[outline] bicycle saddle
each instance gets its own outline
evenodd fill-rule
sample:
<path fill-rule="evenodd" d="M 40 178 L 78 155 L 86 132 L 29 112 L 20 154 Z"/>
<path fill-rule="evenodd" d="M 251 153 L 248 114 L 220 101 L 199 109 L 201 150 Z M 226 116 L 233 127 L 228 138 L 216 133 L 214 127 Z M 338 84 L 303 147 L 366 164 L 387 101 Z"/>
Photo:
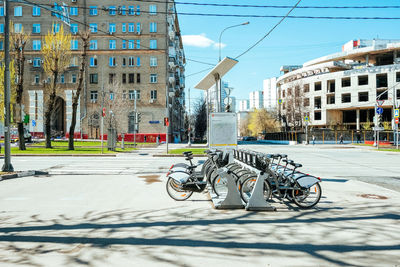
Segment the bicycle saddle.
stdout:
<path fill-rule="evenodd" d="M 193 155 L 192 151 L 187 151 L 185 152 L 181 153 L 186 157 Z"/>
<path fill-rule="evenodd" d="M 287 163 L 295 167 L 296 168 L 302 167 L 302 164 L 296 163 L 292 161 Z"/>

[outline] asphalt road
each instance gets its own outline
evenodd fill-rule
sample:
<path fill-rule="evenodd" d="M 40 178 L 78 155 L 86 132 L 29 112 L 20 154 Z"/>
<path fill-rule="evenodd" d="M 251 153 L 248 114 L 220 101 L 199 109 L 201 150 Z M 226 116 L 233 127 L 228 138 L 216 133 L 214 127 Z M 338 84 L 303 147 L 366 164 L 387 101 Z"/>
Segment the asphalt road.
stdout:
<path fill-rule="evenodd" d="M 289 157 L 303 164 L 303 171 L 322 177 L 323 197 L 317 207 L 311 210 L 299 210 L 290 203 L 276 201 L 271 204 L 278 208 L 277 212 L 247 212 L 243 210 L 214 210 L 206 193 L 196 193 L 187 201 L 177 202 L 168 197 L 165 190 L 165 173 L 173 162 L 182 162 L 184 158 L 155 158 L 150 155 L 159 152 L 155 149 L 112 157 L 12 157 L 12 163 L 17 170 L 49 170 L 49 176 L 28 177 L 0 182 L 0 266 L 187 266 L 400 266 L 400 242 L 400 192 L 375 185 L 387 180 L 396 181 L 400 169 L 395 163 L 399 154 L 371 151 L 360 148 L 325 146 L 278 146 L 252 145 L 245 148 L 271 153 L 287 153 Z M 372 179 L 373 185 L 359 180 Z M 394 189 L 394 182 L 390 182 L 385 186 Z"/>

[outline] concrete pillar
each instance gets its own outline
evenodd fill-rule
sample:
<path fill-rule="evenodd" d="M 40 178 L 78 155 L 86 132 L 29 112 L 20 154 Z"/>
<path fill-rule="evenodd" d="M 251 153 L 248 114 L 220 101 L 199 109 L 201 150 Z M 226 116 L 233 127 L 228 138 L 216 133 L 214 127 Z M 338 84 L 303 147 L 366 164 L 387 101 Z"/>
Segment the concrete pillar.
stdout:
<path fill-rule="evenodd" d="M 358 132 L 360 129 L 360 109 L 357 109 L 356 112 L 356 128 Z"/>
<path fill-rule="evenodd" d="M 365 59 L 366 61 L 366 65 L 370 64 L 369 63 L 369 55 L 367 54 Z"/>

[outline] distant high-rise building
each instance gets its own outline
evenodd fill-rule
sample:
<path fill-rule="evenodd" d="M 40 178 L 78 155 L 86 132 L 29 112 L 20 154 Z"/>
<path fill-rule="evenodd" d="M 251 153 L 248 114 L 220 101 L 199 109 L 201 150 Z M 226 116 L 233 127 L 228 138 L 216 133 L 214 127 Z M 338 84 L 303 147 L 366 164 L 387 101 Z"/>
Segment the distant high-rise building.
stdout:
<path fill-rule="evenodd" d="M 263 108 L 263 92 L 261 91 L 252 91 L 254 92 L 250 92 L 249 96 L 250 106 L 249 105 L 250 110 Z"/>
<path fill-rule="evenodd" d="M 249 100 L 240 100 L 239 103 L 239 112 L 246 111 L 248 111 L 250 107 L 249 106 Z"/>
<path fill-rule="evenodd" d="M 215 86 L 211 87 L 208 93 L 208 99 L 213 111 L 217 111 L 218 105 L 218 93 L 216 90 L 216 86 L 214 85 Z M 225 111 L 225 105 L 224 100 L 227 96 L 226 89 L 229 88 L 228 82 L 224 81 L 222 81 L 221 84 L 222 84 L 221 97 L 221 110 L 224 111 Z"/>
<path fill-rule="evenodd" d="M 263 81 L 263 92 L 264 102 L 263 107 L 269 110 L 272 110 L 276 108 L 278 99 L 277 98 L 277 90 L 276 83 L 277 79 L 276 77 L 272 77 L 274 78 L 267 79 Z"/>

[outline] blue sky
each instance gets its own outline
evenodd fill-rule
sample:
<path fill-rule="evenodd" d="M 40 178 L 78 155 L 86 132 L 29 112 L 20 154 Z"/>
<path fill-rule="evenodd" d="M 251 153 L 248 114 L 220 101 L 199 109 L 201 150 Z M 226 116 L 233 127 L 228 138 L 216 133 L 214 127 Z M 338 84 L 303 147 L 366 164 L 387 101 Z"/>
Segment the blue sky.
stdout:
<path fill-rule="evenodd" d="M 280 75 L 279 68 L 283 65 L 300 65 L 309 60 L 322 56 L 340 51 L 343 44 L 353 39 L 400 39 L 400 20 L 351 20 L 301 19 L 287 19 L 255 48 L 248 53 L 239 58 L 239 62 L 224 78 L 234 90 L 232 95 L 239 99 L 248 99 L 250 91 L 262 90 L 262 83 L 264 79 Z M 220 33 L 225 27 L 249 21 L 249 25 L 229 29 L 222 35 L 222 57 L 227 56 L 234 58 L 240 54 L 266 34 L 280 19 L 276 18 L 239 18 L 179 15 L 181 33 L 185 41 L 184 46 L 186 58 L 214 64 L 218 63 L 218 40 Z M 400 17 L 400 9 L 295 9 L 290 15 L 329 16 L 386 17 Z M 220 7 L 187 5 L 177 4 L 177 11 L 191 13 L 245 14 L 260 15 L 285 15 L 289 9 L 254 8 Z M 302 0 L 299 6 L 387 6 L 400 5 L 400 1 L 345 0 Z M 186 90 L 191 87 L 191 98 L 196 99 L 200 97 L 201 91 L 193 88 L 207 72 L 191 76 L 191 74 L 201 71 L 212 66 L 187 61 L 186 68 Z M 261 5 L 288 5 L 293 6 L 298 0 L 287 1 L 283 0 L 262 1 L 252 0 L 243 1 L 237 0 L 211 0 L 207 1 L 193 0 L 176 0 L 180 2 Z"/>

